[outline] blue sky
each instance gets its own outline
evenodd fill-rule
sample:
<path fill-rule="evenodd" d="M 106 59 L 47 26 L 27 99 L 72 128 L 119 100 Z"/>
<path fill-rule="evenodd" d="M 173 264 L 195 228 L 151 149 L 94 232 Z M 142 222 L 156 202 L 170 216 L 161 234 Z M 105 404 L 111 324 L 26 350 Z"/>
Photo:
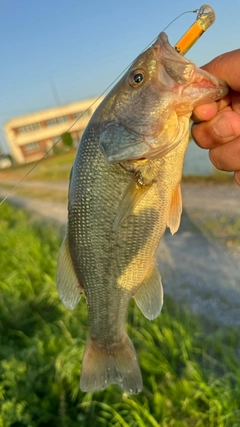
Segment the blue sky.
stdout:
<path fill-rule="evenodd" d="M 202 4 L 197 1 L 183 0 L 179 2 L 172 0 L 159 1 L 151 0 L 120 1 L 98 0 L 40 0 L 0 0 L 0 80 L 1 84 L 0 97 L 0 141 L 4 140 L 2 126 L 9 118 L 57 105 L 54 93 L 56 87 L 62 104 L 100 95 L 131 61 L 178 15 L 184 11 L 198 9 Z M 210 4 L 216 12 L 216 22 L 196 44 L 186 56 L 200 66 L 219 54 L 240 47 L 239 30 L 240 2 L 231 0 L 222 2 L 218 0 L 212 0 Z M 195 20 L 197 15 L 189 14 L 182 17 L 166 30 L 171 43 L 175 43 Z"/>

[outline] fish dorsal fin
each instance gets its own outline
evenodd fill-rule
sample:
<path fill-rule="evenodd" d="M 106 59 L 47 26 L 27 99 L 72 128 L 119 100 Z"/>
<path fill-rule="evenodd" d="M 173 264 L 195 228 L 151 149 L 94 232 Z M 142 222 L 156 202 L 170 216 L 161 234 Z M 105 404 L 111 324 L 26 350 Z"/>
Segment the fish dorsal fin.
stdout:
<path fill-rule="evenodd" d="M 163 291 L 160 274 L 155 264 L 149 275 L 145 279 L 137 291 L 134 296 L 136 303 L 146 318 L 152 320 L 157 317 L 160 313 L 163 303 Z"/>
<path fill-rule="evenodd" d="M 140 184 L 135 176 L 132 181 L 127 187 L 119 204 L 118 210 L 113 224 L 113 230 L 116 230 L 119 224 L 121 223 L 132 214 L 134 209 L 137 205 L 142 199 L 148 191 L 152 184 L 153 183 L 145 184 Z"/>
<path fill-rule="evenodd" d="M 179 182 L 173 193 L 170 207 L 168 221 L 167 220 L 167 225 L 170 229 L 171 233 L 174 234 L 178 230 L 180 223 L 182 211 L 182 205 L 181 186 Z"/>
<path fill-rule="evenodd" d="M 67 309 L 73 310 L 78 303 L 81 297 L 81 291 L 84 291 L 80 285 L 75 272 L 73 266 L 69 250 L 68 235 L 66 234 L 62 243 L 59 253 L 57 268 L 57 285 L 59 297 Z"/>

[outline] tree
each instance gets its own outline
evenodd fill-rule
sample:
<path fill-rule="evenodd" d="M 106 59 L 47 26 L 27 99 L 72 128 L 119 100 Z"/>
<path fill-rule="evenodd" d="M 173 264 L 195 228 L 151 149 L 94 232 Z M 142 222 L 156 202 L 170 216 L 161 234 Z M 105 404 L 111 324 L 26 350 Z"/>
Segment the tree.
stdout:
<path fill-rule="evenodd" d="M 61 136 L 62 142 L 62 143 L 65 147 L 72 148 L 73 146 L 73 139 L 71 135 L 71 133 L 67 132 L 66 132 Z"/>

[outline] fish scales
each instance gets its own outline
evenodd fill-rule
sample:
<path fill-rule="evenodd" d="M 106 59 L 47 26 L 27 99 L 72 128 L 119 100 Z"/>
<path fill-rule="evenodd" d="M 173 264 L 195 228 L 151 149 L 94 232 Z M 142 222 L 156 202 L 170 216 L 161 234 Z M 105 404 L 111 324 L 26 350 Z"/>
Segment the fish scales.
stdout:
<path fill-rule="evenodd" d="M 89 316 L 89 333 L 83 358 L 80 386 L 83 391 L 91 392 L 101 390 L 113 383 L 118 384 L 129 393 L 138 393 L 142 387 L 142 378 L 134 347 L 126 332 L 125 325 L 129 301 L 133 297 L 143 314 L 149 319 L 153 319 L 159 315 L 163 301 L 163 293 L 160 275 L 157 269 L 154 256 L 160 240 L 167 226 L 174 234 L 179 227 L 182 205 L 180 185 L 184 158 L 189 138 L 189 119 L 194 106 L 223 97 L 227 92 L 227 86 L 178 54 L 169 44 L 165 34 L 161 33 L 154 45 L 138 57 L 125 75 L 95 111 L 82 137 L 72 170 L 69 189 L 68 228 L 59 254 L 57 280 L 59 295 L 65 306 L 72 310 L 80 300 L 81 292 L 85 293 Z"/>
<path fill-rule="evenodd" d="M 142 215 L 133 215 L 127 223 L 123 222 L 114 233 L 112 228 L 119 204 L 126 187 L 131 181 L 129 174 L 119 165 L 114 165 L 107 168 L 103 157 L 100 152 L 96 153 L 97 141 L 97 134 L 92 127 L 88 128 L 86 137 L 82 141 L 78 155 L 83 159 L 81 163 L 81 170 L 73 171 L 69 196 L 71 200 L 69 211 L 69 242 L 70 248 L 78 247 L 79 251 L 71 252 L 72 257 L 80 282 L 85 284 L 84 288 L 88 304 L 91 328 L 95 330 L 95 334 L 103 340 L 111 340 L 119 335 L 118 328 L 124 326 L 127 306 L 135 290 L 133 286 L 137 288 L 148 271 L 148 260 L 152 258 L 159 241 L 159 237 L 162 233 L 162 214 L 167 209 L 159 209 L 159 203 L 164 199 L 158 197 L 159 190 L 157 185 L 151 190 L 152 206 L 145 209 L 139 204 L 138 209 Z M 119 299 L 124 291 L 126 291 L 126 303 L 119 308 Z M 85 158 L 84 150 L 89 157 L 94 159 L 90 170 Z M 135 263 L 138 271 L 127 268 L 130 263 Z M 137 255 L 140 251 L 144 258 L 145 262 L 140 262 Z M 153 223 L 159 231 L 154 233 Z M 101 309 L 99 314 L 97 310 L 99 304 Z M 111 306 L 111 312 L 108 308 L 110 300 Z M 99 287 L 96 292 L 96 282 Z M 113 336 L 109 333 L 113 329 Z M 117 282 L 120 277 L 120 286 Z M 151 161 L 152 164 L 160 162 Z M 90 245 L 91 251 L 87 252 Z M 105 305 L 107 310 L 102 310 Z M 102 317 L 101 322 L 98 316 Z M 151 240 L 148 238 L 153 235 Z"/>

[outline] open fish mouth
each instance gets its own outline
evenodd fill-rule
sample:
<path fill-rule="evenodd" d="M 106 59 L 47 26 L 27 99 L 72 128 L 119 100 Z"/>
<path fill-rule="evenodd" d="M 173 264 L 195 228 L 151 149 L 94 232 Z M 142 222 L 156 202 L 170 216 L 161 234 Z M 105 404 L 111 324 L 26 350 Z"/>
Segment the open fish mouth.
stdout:
<path fill-rule="evenodd" d="M 224 95 L 228 93 L 228 88 L 227 84 L 223 81 L 219 79 L 202 69 L 197 69 L 201 72 L 195 72 L 192 80 L 183 87 L 183 94 L 193 93 L 195 90 L 199 92 L 204 91 L 208 94 L 207 97 L 211 97 L 210 102 L 214 101 L 214 98 L 218 99 L 219 97 Z M 217 94 L 214 96 L 214 92 Z M 206 102 L 205 98 L 203 102 Z"/>
<path fill-rule="evenodd" d="M 191 105 L 194 107 L 203 103 L 212 102 L 216 99 L 221 98 L 228 93 L 228 87 L 225 82 L 204 70 L 199 68 L 193 63 L 178 53 L 169 43 L 167 35 L 163 32 L 161 32 L 153 46 L 158 61 L 164 66 L 166 72 L 165 75 L 160 67 L 160 78 L 167 87 L 180 95 L 188 96 L 193 99 L 196 96 L 198 96 L 198 100 Z"/>
<path fill-rule="evenodd" d="M 175 48 L 171 46 L 169 42 L 168 37 L 165 32 L 161 32 L 158 37 L 153 46 L 157 60 L 165 67 L 167 73 L 172 79 L 180 84 L 187 84 L 192 82 L 197 83 L 201 83 L 205 82 L 211 86 L 218 87 L 220 86 L 227 87 L 226 83 L 222 80 L 218 78 L 204 70 L 197 67 L 194 63 L 183 56 L 177 52 Z"/>

